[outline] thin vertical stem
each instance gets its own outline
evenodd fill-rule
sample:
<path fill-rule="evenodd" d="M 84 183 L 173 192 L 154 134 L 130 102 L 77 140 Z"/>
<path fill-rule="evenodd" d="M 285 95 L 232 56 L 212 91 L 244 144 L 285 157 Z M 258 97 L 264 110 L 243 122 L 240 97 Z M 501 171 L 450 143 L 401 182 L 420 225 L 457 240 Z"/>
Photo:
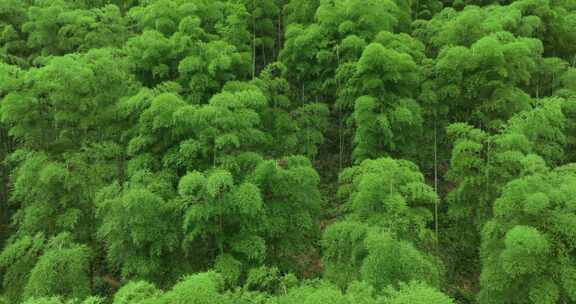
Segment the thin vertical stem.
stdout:
<path fill-rule="evenodd" d="M 283 29 L 282 14 L 283 16 L 282 11 L 278 14 L 278 31 L 277 29 L 278 40 L 277 44 L 278 52 L 279 53 L 282 48 L 283 44 L 282 40 L 283 36 Z"/>
<path fill-rule="evenodd" d="M 256 30 L 254 12 L 256 8 L 255 0 L 253 0 L 252 22 L 253 37 L 252 42 L 252 79 L 256 78 L 255 77 L 256 69 Z"/>
<path fill-rule="evenodd" d="M 341 171 L 343 166 L 343 160 L 344 146 L 343 139 L 344 141 L 343 130 L 343 117 L 342 108 L 341 106 L 337 104 L 338 110 L 338 117 L 339 123 L 338 121 L 339 126 L 338 126 L 339 148 L 339 171 Z M 337 43 L 336 48 L 336 52 L 338 64 L 338 68 L 340 66 L 340 62 L 339 47 Z M 340 88 L 340 83 L 338 77 L 336 77 L 337 89 L 336 93 L 339 94 Z"/>
<path fill-rule="evenodd" d="M 437 195 L 438 196 L 435 202 L 435 212 L 434 210 L 435 224 L 436 244 L 438 244 L 438 234 L 439 230 L 438 219 L 439 199 L 438 192 L 438 164 L 437 141 L 437 119 L 436 114 L 435 112 L 434 119 L 434 188 Z"/>
<path fill-rule="evenodd" d="M 214 139 L 214 143 L 213 156 L 213 168 L 217 167 L 216 166 L 217 158 L 217 148 L 216 139 Z"/>

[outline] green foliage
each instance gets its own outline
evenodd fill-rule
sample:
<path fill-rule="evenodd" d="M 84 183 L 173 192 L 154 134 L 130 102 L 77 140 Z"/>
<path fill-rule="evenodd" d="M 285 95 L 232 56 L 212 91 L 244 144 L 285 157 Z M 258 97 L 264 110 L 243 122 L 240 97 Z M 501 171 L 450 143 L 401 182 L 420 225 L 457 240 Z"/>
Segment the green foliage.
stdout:
<path fill-rule="evenodd" d="M 193 48 L 187 56 L 178 64 L 178 71 L 182 78 L 182 82 L 190 91 L 193 96 L 199 95 L 192 100 L 196 102 L 201 102 L 205 101 L 207 97 L 215 93 L 225 82 L 241 78 L 246 75 L 248 68 L 246 64 L 246 54 L 238 51 L 235 46 L 223 41 L 214 41 L 204 44 L 200 44 L 199 48 Z M 206 92 L 202 96 L 201 92 Z"/>
<path fill-rule="evenodd" d="M 516 38 L 510 33 L 501 32 L 480 39 L 472 44 L 469 48 L 458 46 L 442 48 L 433 72 L 436 77 L 436 94 L 438 101 L 448 106 L 451 112 L 446 113 L 451 120 L 464 121 L 464 117 L 468 117 L 469 121 L 483 128 L 497 130 L 508 119 L 514 114 L 529 108 L 530 97 L 518 87 L 527 85 L 536 69 L 542 50 L 541 42 L 535 39 L 521 38 Z M 478 104 L 476 100 L 483 100 Z"/>
<path fill-rule="evenodd" d="M 268 302 L 269 303 L 289 304 L 304 303 L 308 304 L 321 303 L 356 304 L 356 303 L 369 304 L 383 303 L 388 304 L 419 303 L 447 304 L 454 303 L 451 299 L 442 293 L 422 283 L 412 282 L 408 284 L 402 284 L 400 289 L 396 290 L 391 288 L 387 289 L 385 296 L 378 296 L 372 287 L 365 283 L 355 282 L 344 292 L 338 289 L 326 282 L 320 281 L 305 283 L 298 287 L 292 288 L 286 294 Z"/>
<path fill-rule="evenodd" d="M 338 97 L 336 105 L 343 115 L 342 119 L 351 120 L 356 128 L 351 142 L 354 148 L 352 154 L 354 161 L 359 162 L 366 159 L 392 155 L 408 155 L 421 135 L 424 121 L 422 105 L 414 98 L 418 95 L 418 88 L 422 78 L 422 71 L 418 64 L 424 57 L 424 46 L 419 42 L 404 34 L 398 34 L 382 31 L 376 35 L 375 42 L 365 45 L 358 37 L 350 36 L 342 43 L 343 49 L 343 55 L 350 53 L 346 63 L 342 64 L 337 71 L 338 89 Z"/>
<path fill-rule="evenodd" d="M 118 292 L 114 300 L 113 304 L 127 303 L 125 304 L 148 303 L 192 303 L 196 304 L 213 303 L 220 304 L 229 303 L 221 292 L 223 287 L 223 278 L 215 272 L 207 272 L 184 277 L 175 285 L 170 290 L 163 292 L 159 291 L 152 285 L 145 282 L 133 283 L 123 286 Z"/>
<path fill-rule="evenodd" d="M 568 7 L 560 1 L 544 1 L 518 0 L 506 5 L 494 5 L 482 7 L 474 5 L 468 5 L 462 10 L 458 11 L 453 8 L 446 8 L 430 20 L 417 22 L 415 34 L 438 50 L 447 45 L 458 45 L 468 47 L 483 37 L 500 32 L 509 32 L 517 36 L 536 38 L 543 41 L 548 53 L 566 55 L 574 52 L 567 44 L 574 40 L 575 36 L 568 32 L 565 27 L 571 24 L 573 16 L 573 7 Z"/>
<path fill-rule="evenodd" d="M 103 304 L 104 300 L 100 298 L 96 297 L 89 297 L 82 301 L 74 299 L 68 300 L 66 300 L 60 297 L 44 297 L 40 298 L 32 298 L 22 303 L 29 304 Z"/>
<path fill-rule="evenodd" d="M 52 239 L 47 243 L 43 253 L 38 259 L 37 263 L 30 272 L 30 276 L 24 288 L 24 298 L 30 298 L 56 296 L 60 296 L 83 299 L 90 295 L 91 291 L 91 279 L 89 276 L 90 251 L 87 246 L 75 244 L 70 240 L 69 235 L 58 235 Z"/>
<path fill-rule="evenodd" d="M 287 79 L 295 84 L 300 100 L 320 100 L 328 102 L 333 102 L 330 98 L 334 96 L 333 92 L 338 89 L 338 83 L 335 79 L 337 68 L 345 61 L 339 50 L 348 48 L 352 39 L 357 44 L 363 44 L 373 39 L 380 31 L 392 31 L 399 23 L 402 17 L 397 4 L 391 0 L 372 0 L 368 1 L 350 0 L 321 0 L 315 15 L 315 22 L 309 25 L 304 25 L 296 23 L 287 27 L 284 47 L 280 53 L 280 59 L 287 66 L 291 67 L 287 73 Z M 294 10 L 293 6 L 289 4 L 286 8 Z M 357 60 L 359 56 L 355 56 L 352 60 Z"/>
<path fill-rule="evenodd" d="M 3 280 L 2 285 L 5 296 L 9 299 L 14 300 L 20 300 L 22 291 L 28 280 L 30 272 L 34 267 L 43 250 L 45 239 L 43 235 L 39 234 L 33 237 L 25 236 L 7 244 L 0 255 L 0 265 L 3 271 Z"/>
<path fill-rule="evenodd" d="M 492 211 L 494 202 L 502 192 L 504 185 L 517 177 L 540 171 L 548 165 L 560 164 L 565 157 L 567 121 L 561 106 L 564 101 L 557 99 L 542 100 L 533 109 L 516 114 L 507 124 L 500 133 L 492 135 L 464 124 L 455 124 L 450 126 L 448 132 L 455 139 L 450 168 L 446 177 L 458 185 L 448 195 L 448 215 L 455 226 L 447 231 L 446 245 L 458 257 L 455 261 L 454 267 L 466 267 L 463 265 L 475 265 L 474 269 L 479 268 L 479 257 L 476 249 L 480 239 L 479 232 L 488 220 L 494 216 Z"/>
<path fill-rule="evenodd" d="M 279 265 L 289 265 L 293 254 L 298 254 L 309 248 L 311 244 L 307 240 L 317 234 L 316 223 L 320 211 L 321 199 L 318 189 L 319 177 L 305 158 L 292 157 L 277 161 L 261 161 L 243 181 L 237 181 L 231 172 L 220 169 L 210 171 L 206 174 L 191 171 L 180 180 L 178 191 L 185 210 L 184 220 L 185 242 L 196 251 L 205 242 L 218 251 L 214 253 L 220 255 L 216 260 L 217 267 L 229 269 L 226 273 L 233 273 L 232 277 L 237 277 L 237 259 L 247 265 L 259 264 L 269 259 Z M 225 255 L 230 252 L 235 258 Z"/>
<path fill-rule="evenodd" d="M 574 225 L 576 219 L 573 214 L 572 191 L 576 177 L 573 164 L 551 170 L 545 167 L 528 175 L 513 180 L 504 187 L 502 194 L 494 203 L 494 218 L 484 226 L 482 237 L 482 258 L 483 264 L 481 280 L 482 289 L 479 295 L 480 303 L 495 303 L 504 300 L 510 303 L 555 303 L 565 301 L 573 301 L 576 296 L 573 291 L 574 283 L 575 265 L 571 254 L 576 244 Z"/>
<path fill-rule="evenodd" d="M 432 219 L 430 209 L 438 199 L 433 189 L 424 183 L 424 178 L 416 165 L 408 161 L 385 158 L 373 160 L 366 160 L 359 165 L 344 170 L 340 177 L 340 184 L 339 195 L 346 201 L 345 208 L 350 211 L 349 219 L 384 228 L 396 234 L 403 239 L 410 239 L 416 241 L 423 241 L 431 237 L 427 225 Z"/>
<path fill-rule="evenodd" d="M 241 3 L 243 3 L 247 11 L 251 12 L 251 26 L 252 38 L 253 64 L 260 64 L 263 66 L 272 61 L 276 53 L 276 45 L 281 33 L 279 21 L 280 15 L 280 8 L 278 5 L 278 1 L 272 0 L 242 0 Z M 262 62 L 260 63 L 256 62 L 256 58 L 261 58 Z"/>
<path fill-rule="evenodd" d="M 25 62 L 25 59 L 20 56 L 27 56 L 26 47 L 26 39 L 22 32 L 21 33 L 23 23 L 26 22 L 27 12 L 27 5 L 24 1 L 16 0 L 7 0 L 0 3 L 0 58 L 2 62 L 6 62 L 12 64 L 21 64 Z"/>
<path fill-rule="evenodd" d="M 341 185 L 339 193 L 346 201 L 345 207 L 350 212 L 346 220 L 332 224 L 325 231 L 323 237 L 325 276 L 343 288 L 356 279 L 361 279 L 369 283 L 378 290 L 413 280 L 426 281 L 433 285 L 438 285 L 441 271 L 437 261 L 426 254 L 419 251 L 408 241 L 412 241 L 424 248 L 432 235 L 427 226 L 433 216 L 428 208 L 438 200 L 436 193 L 424 183 L 424 179 L 416 166 L 408 161 L 383 158 L 375 160 L 365 160 L 361 165 L 344 170 L 340 177 Z"/>
<path fill-rule="evenodd" d="M 356 298 L 357 299 L 363 296 L 363 303 L 375 303 L 375 300 L 373 299 L 371 294 L 366 295 L 360 294 L 344 294 L 337 288 L 325 282 L 320 282 L 313 284 L 305 285 L 292 289 L 284 296 L 279 297 L 277 301 L 271 303 L 291 304 L 302 303 L 308 304 L 319 303 L 355 303 L 349 300 Z"/>
<path fill-rule="evenodd" d="M 213 239 L 215 247 L 222 253 L 229 250 L 243 256 L 248 260 L 261 261 L 265 258 L 265 242 L 259 234 L 262 225 L 257 225 L 257 219 L 263 216 L 263 202 L 258 188 L 252 183 L 235 184 L 233 176 L 225 170 L 216 170 L 206 175 L 198 172 L 192 172 L 183 177 L 180 182 L 179 191 L 186 209 L 184 220 L 184 226 L 187 242 L 193 242 L 202 239 Z"/>
<path fill-rule="evenodd" d="M 271 294 L 278 294 L 285 293 L 288 288 L 294 287 L 298 282 L 297 278 L 294 275 L 290 274 L 282 276 L 278 269 L 274 267 L 273 268 L 262 266 L 264 267 L 253 268 L 248 272 L 246 281 L 243 287 L 244 290 L 267 292 Z"/>
<path fill-rule="evenodd" d="M 128 143 L 128 153 L 135 158 L 131 162 L 138 167 L 156 171 L 159 167 L 174 169 L 182 174 L 187 170 L 205 169 L 218 165 L 235 166 L 235 158 L 244 152 L 253 152 L 268 153 L 280 157 L 287 155 L 300 153 L 314 156 L 324 139 L 322 131 L 327 123 L 328 110 L 322 105 L 311 104 L 293 109 L 289 104 L 279 104 L 280 100 L 272 99 L 269 85 L 276 85 L 275 80 L 265 79 L 255 81 L 256 85 L 263 86 L 266 92 L 251 84 L 231 82 L 226 85 L 223 92 L 214 95 L 206 105 L 189 105 L 178 95 L 172 93 L 150 94 L 143 91 L 124 104 L 127 110 L 136 112 L 139 126 L 134 130 L 136 134 Z M 144 156 L 149 159 L 151 155 L 156 155 L 156 161 L 141 167 Z M 136 107 L 132 111 L 127 107 Z"/>
<path fill-rule="evenodd" d="M 98 229 L 98 236 L 106 245 L 107 257 L 111 264 L 120 269 L 123 277 L 134 277 L 148 279 L 157 278 L 165 273 L 166 264 L 177 263 L 174 259 L 168 258 L 172 252 L 178 248 L 179 240 L 179 223 L 180 217 L 176 206 L 168 201 L 172 197 L 167 197 L 166 191 L 171 187 L 166 180 L 146 172 L 137 172 L 124 187 L 114 184 L 100 190 L 96 199 L 97 217 L 101 223 Z"/>
<path fill-rule="evenodd" d="M 275 63 L 267 66 L 253 83 L 263 92 L 268 100 L 269 106 L 261 116 L 263 126 L 272 137 L 270 144 L 271 154 L 277 156 L 296 154 L 306 155 L 310 157 L 316 156 L 318 152 L 318 146 L 325 142 L 325 134 L 328 128 L 330 111 L 324 103 L 307 103 L 299 104 L 290 99 L 290 83 L 282 76 L 288 69 L 281 63 Z"/>
<path fill-rule="evenodd" d="M 5 0 L 0 1 L 0 294 L 0 303 L 89 304 L 221 303 L 258 304 L 323 303 L 349 304 L 454 303 L 576 303 L 573 221 L 576 134 L 576 2 L 570 0 Z"/>
<path fill-rule="evenodd" d="M 316 13 L 316 18 L 323 27 L 328 28 L 336 35 L 344 37 L 353 33 L 354 34 L 364 38 L 369 39 L 382 30 L 391 31 L 398 23 L 398 7 L 394 1 L 386 0 L 371 0 L 367 1 L 349 0 L 343 0 L 333 1 L 321 0 L 320 5 Z"/>
<path fill-rule="evenodd" d="M 388 299 L 383 303 L 390 304 L 452 304 L 455 302 L 444 294 L 422 283 L 412 282 L 408 284 L 403 284 L 399 290 L 393 290 L 389 291 Z"/>
<path fill-rule="evenodd" d="M 442 272 L 437 260 L 417 250 L 410 242 L 400 241 L 385 230 L 367 227 L 358 222 L 345 221 L 329 226 L 325 232 L 323 238 L 324 251 L 323 262 L 326 268 L 325 277 L 342 287 L 346 287 L 354 280 L 362 280 L 370 284 L 380 291 L 387 287 L 396 286 L 402 282 L 409 282 L 413 280 L 421 280 L 437 286 Z"/>
<path fill-rule="evenodd" d="M 217 40 L 219 37 L 240 49 L 249 48 L 250 35 L 248 30 L 249 24 L 249 15 L 246 11 L 246 7 L 234 1 L 218 1 L 196 0 L 192 1 L 174 0 L 162 0 L 149 3 L 144 2 L 131 8 L 128 15 L 137 22 L 139 29 L 143 31 L 151 30 L 160 32 L 167 37 L 174 35 L 173 37 L 181 36 L 184 38 Z"/>
<path fill-rule="evenodd" d="M 446 304 L 453 303 L 449 298 L 440 292 L 422 283 L 413 282 L 409 284 L 403 284 L 399 290 L 387 289 L 385 298 L 376 295 L 372 287 L 364 283 L 355 282 L 344 293 L 339 289 L 325 281 L 305 281 L 295 285 L 284 285 L 280 293 L 247 292 L 245 291 L 223 292 L 223 277 L 213 272 L 206 272 L 186 277 L 169 290 L 165 292 L 154 291 L 154 286 L 144 282 L 132 283 L 121 288 L 116 295 L 122 295 L 123 302 L 115 299 L 114 304 L 125 303 L 135 304 L 140 303 L 220 303 L 224 304 L 233 303 L 291 304 L 300 303 L 307 303 L 311 304 L 320 303 L 354 304 L 358 303 L 367 304 L 388 303 L 392 304 L 409 303 L 423 303 Z M 44 304 L 62 304 L 58 299 L 49 299 L 55 302 L 38 302 Z"/>
<path fill-rule="evenodd" d="M 297 270 L 301 267 L 305 269 L 310 266 L 299 260 L 299 256 L 313 248 L 314 243 L 318 237 L 318 221 L 323 203 L 320 191 L 320 177 L 307 158 L 300 156 L 293 156 L 274 161 L 265 161 L 258 165 L 248 179 L 258 186 L 265 203 L 265 213 L 267 217 L 260 220 L 267 228 L 266 237 L 269 254 L 269 260 L 283 269 Z"/>
<path fill-rule="evenodd" d="M 28 70 L 17 87 L 5 96 L 0 105 L 0 121 L 10 127 L 9 134 L 23 143 L 23 147 L 49 152 L 59 153 L 78 150 L 82 144 L 94 140 L 105 140 L 107 134 L 113 134 L 114 121 L 113 104 L 134 88 L 134 83 L 121 62 L 117 51 L 106 49 L 97 49 L 82 55 L 75 54 L 52 58 L 44 66 Z"/>
<path fill-rule="evenodd" d="M 560 163 L 564 157 L 566 119 L 560 105 L 562 101 L 557 99 L 542 100 L 539 105 L 528 111 L 519 113 L 509 120 L 507 125 L 500 134 L 490 135 L 480 130 L 464 124 L 454 124 L 449 127 L 448 132 L 455 140 L 448 178 L 459 183 L 458 187 L 451 193 L 450 198 L 455 205 L 453 211 L 455 216 L 468 217 L 472 216 L 476 218 L 478 227 L 491 216 L 491 205 L 500 192 L 503 185 L 524 172 L 530 172 L 533 166 L 540 166 L 539 162 L 533 163 L 533 154 L 541 155 L 548 164 Z"/>
<path fill-rule="evenodd" d="M 209 303 L 222 304 L 227 303 L 223 295 L 219 293 L 222 289 L 223 285 L 222 277 L 213 272 L 208 272 L 189 276 L 184 278 L 169 291 L 159 296 L 157 302 L 160 303 L 169 303 L 182 304 L 187 303 L 200 304 Z"/>
<path fill-rule="evenodd" d="M 336 284 L 341 287 L 345 287 L 351 282 L 360 278 L 359 270 L 367 254 L 366 248 L 364 244 L 368 228 L 362 224 L 350 221 L 343 221 L 331 225 L 324 231 L 322 239 L 322 244 L 324 248 L 323 255 L 323 264 L 325 268 L 325 277 Z"/>
<path fill-rule="evenodd" d="M 164 81 L 177 79 L 190 95 L 190 99 L 197 103 L 204 103 L 215 93 L 219 91 L 226 81 L 241 78 L 249 73 L 249 48 L 248 15 L 243 5 L 231 2 L 197 0 L 190 2 L 166 0 L 154 2 L 150 5 L 133 7 L 128 14 L 136 20 L 139 27 L 143 32 L 139 35 L 132 37 L 126 44 L 125 49 L 133 71 L 145 85 L 154 86 Z"/>
<path fill-rule="evenodd" d="M 286 25 L 294 24 L 308 24 L 314 22 L 314 16 L 319 5 L 320 1 L 318 0 L 288 0 L 284 7 L 285 23 Z"/>
<path fill-rule="evenodd" d="M 33 237 L 22 237 L 9 244 L 2 252 L 0 256 L 0 266 L 6 270 L 3 285 L 9 298 L 14 301 L 24 299 L 57 296 L 76 298 L 86 298 L 91 292 L 88 270 L 91 257 L 91 250 L 86 246 L 75 243 L 69 234 L 60 234 L 46 241 L 42 234 L 38 234 Z"/>
<path fill-rule="evenodd" d="M 266 134 L 259 129 L 261 123 L 259 113 L 266 105 L 267 101 L 260 91 L 256 89 L 250 89 L 237 92 L 226 92 L 213 96 L 208 104 L 202 106 L 188 105 L 177 95 L 170 93 L 163 93 L 153 98 L 146 109 L 140 113 L 137 135 L 132 138 L 128 145 L 128 153 L 135 158 L 131 161 L 136 165 L 141 162 L 142 157 L 156 156 L 157 161 L 151 165 L 143 166 L 137 165 L 141 169 L 156 170 L 161 165 L 166 168 L 181 171 L 208 167 L 228 161 L 234 154 L 242 152 L 255 146 L 265 144 L 267 140 Z"/>
<path fill-rule="evenodd" d="M 411 244 L 407 242 L 395 240 L 389 235 L 379 233 L 369 232 L 364 242 L 367 250 L 368 254 L 363 262 L 361 270 L 362 279 L 378 289 L 390 286 L 395 286 L 401 282 L 408 282 L 414 280 L 419 280 L 424 281 L 434 286 L 438 286 L 441 274 L 441 270 L 434 259 L 419 251 Z"/>
<path fill-rule="evenodd" d="M 379 44 L 371 44 L 364 51 L 358 63 L 357 70 L 354 78 L 360 86 L 360 91 L 367 95 L 356 100 L 353 116 L 357 129 L 354 139 L 355 148 L 353 154 L 354 160 L 359 161 L 370 158 L 377 158 L 398 150 L 397 146 L 403 146 L 407 143 L 401 139 L 416 135 L 423 124 L 419 106 L 415 101 L 410 98 L 410 93 L 416 86 L 418 79 L 417 67 L 409 56 L 386 48 Z M 394 62 L 394 65 L 389 65 L 389 62 Z"/>
<path fill-rule="evenodd" d="M 125 285 L 121 288 L 115 293 L 113 303 L 116 304 L 134 304 L 143 302 L 149 298 L 153 298 L 159 295 L 162 292 L 156 288 L 153 284 L 143 281 L 131 281 Z"/>
<path fill-rule="evenodd" d="M 32 49 L 37 49 L 41 55 L 59 55 L 77 51 L 86 51 L 93 48 L 110 47 L 121 47 L 128 35 L 126 22 L 117 6 L 110 5 L 100 8 L 86 9 L 80 8 L 66 1 L 39 1 L 36 6 L 28 8 L 28 19 L 22 26 L 22 31 L 28 35 L 27 46 Z"/>
<path fill-rule="evenodd" d="M 285 36 L 285 43 L 280 55 L 280 59 L 286 66 L 291 67 L 287 72 L 286 76 L 289 81 L 296 84 L 297 93 L 300 99 L 304 101 L 308 100 L 310 96 L 319 95 L 323 88 L 325 79 L 330 77 L 330 69 L 333 65 L 333 55 L 329 52 L 323 50 L 327 47 L 327 38 L 323 32 L 321 26 L 317 24 L 312 24 L 308 26 L 303 26 L 299 24 L 292 24 L 287 28 Z"/>

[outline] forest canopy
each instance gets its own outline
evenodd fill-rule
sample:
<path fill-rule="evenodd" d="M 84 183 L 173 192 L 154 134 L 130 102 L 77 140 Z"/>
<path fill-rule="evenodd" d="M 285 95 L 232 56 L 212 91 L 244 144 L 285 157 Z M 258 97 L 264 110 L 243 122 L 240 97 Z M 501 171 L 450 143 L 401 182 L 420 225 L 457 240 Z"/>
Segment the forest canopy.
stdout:
<path fill-rule="evenodd" d="M 326 304 L 547 304 L 576 303 L 576 0 L 0 0 L 0 304 Z"/>

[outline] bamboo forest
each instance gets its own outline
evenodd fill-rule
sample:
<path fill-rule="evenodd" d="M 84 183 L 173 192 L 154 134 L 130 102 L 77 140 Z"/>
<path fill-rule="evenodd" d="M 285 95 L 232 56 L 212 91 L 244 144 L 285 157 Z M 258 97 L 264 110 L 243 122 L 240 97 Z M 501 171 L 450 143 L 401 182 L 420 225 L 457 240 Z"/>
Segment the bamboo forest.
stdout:
<path fill-rule="evenodd" d="M 576 0 L 0 0 L 0 304 L 576 304 Z"/>

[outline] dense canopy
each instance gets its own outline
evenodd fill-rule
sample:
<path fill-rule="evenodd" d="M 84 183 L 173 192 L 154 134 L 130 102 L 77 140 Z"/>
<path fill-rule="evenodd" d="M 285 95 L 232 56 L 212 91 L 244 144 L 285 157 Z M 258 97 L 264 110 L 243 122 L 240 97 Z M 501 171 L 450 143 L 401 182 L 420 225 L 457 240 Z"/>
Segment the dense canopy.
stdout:
<path fill-rule="evenodd" d="M 0 304 L 437 304 L 576 304 L 576 0 L 0 0 Z"/>

